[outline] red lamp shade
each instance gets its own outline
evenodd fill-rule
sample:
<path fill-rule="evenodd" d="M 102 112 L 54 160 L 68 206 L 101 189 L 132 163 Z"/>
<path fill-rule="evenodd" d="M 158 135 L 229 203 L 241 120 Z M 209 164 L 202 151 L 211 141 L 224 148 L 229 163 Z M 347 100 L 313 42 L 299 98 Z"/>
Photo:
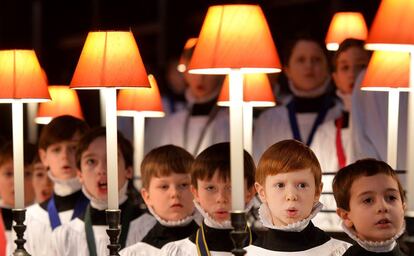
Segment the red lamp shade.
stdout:
<path fill-rule="evenodd" d="M 135 112 L 139 112 L 143 113 L 147 117 L 163 117 L 164 115 L 160 93 L 154 76 L 150 75 L 148 77 L 152 88 L 120 89 L 117 102 L 118 115 L 125 116 L 133 116 Z"/>
<path fill-rule="evenodd" d="M 361 40 L 365 41 L 367 39 L 368 31 L 365 21 L 361 13 L 357 12 L 337 12 L 333 17 L 329 27 L 325 41 L 327 46 L 328 51 L 329 50 L 335 51 L 339 48 L 339 44 L 344 40 L 348 38 L 352 38 Z"/>
<path fill-rule="evenodd" d="M 50 100 L 50 97 L 47 86 L 47 82 L 43 74 L 39 63 L 35 53 L 33 50 L 0 50 L 0 102 L 10 103 L 16 100 L 20 100 L 23 102 L 38 102 Z"/>
<path fill-rule="evenodd" d="M 409 73 L 410 57 L 409 53 L 404 52 L 386 51 L 375 51 L 372 56 L 368 65 L 366 73 L 362 82 L 361 87 L 363 90 L 367 90 L 386 91 L 392 89 L 399 89 L 403 91 L 409 91 Z"/>
<path fill-rule="evenodd" d="M 108 32 L 89 32 L 71 82 L 71 88 L 81 89 L 85 89 L 109 87 L 117 88 L 128 87 L 150 87 L 145 68 L 133 35 L 130 31 L 126 32 L 122 31 L 110 31 Z"/>
<path fill-rule="evenodd" d="M 63 115 L 70 115 L 76 117 L 80 119 L 84 119 L 78 97 L 75 91 L 69 88 L 69 86 L 49 86 L 49 91 L 52 100 L 50 102 L 40 103 L 38 109 L 37 116 L 35 119 L 36 123 L 43 124 L 47 124 L 55 117 Z"/>
<path fill-rule="evenodd" d="M 198 39 L 196 38 L 189 38 L 186 42 L 184 48 L 180 57 L 179 62 L 177 66 L 177 70 L 180 72 L 184 72 L 186 71 L 190 60 L 194 50 L 196 44 Z"/>
<path fill-rule="evenodd" d="M 414 49 L 414 35 L 413 31 L 414 25 L 414 1 L 410 0 L 382 0 L 375 17 L 366 43 L 366 48 L 373 50 L 388 50 L 409 51 Z"/>
<path fill-rule="evenodd" d="M 272 90 L 270 82 L 268 78 L 267 74 L 261 73 L 254 73 L 252 74 L 244 74 L 244 80 L 243 91 L 244 101 L 249 103 L 255 107 L 268 107 L 275 106 L 275 99 Z M 223 106 L 229 106 L 229 79 L 226 75 L 218 100 L 218 105 Z"/>
<path fill-rule="evenodd" d="M 270 73 L 280 71 L 281 66 L 274 42 L 264 15 L 261 9 L 258 5 L 221 5 L 219 6 L 213 6 L 209 8 L 205 19 L 192 57 L 189 66 L 189 73 L 210 74 L 228 74 L 231 69 L 239 69 L 245 73 Z"/>

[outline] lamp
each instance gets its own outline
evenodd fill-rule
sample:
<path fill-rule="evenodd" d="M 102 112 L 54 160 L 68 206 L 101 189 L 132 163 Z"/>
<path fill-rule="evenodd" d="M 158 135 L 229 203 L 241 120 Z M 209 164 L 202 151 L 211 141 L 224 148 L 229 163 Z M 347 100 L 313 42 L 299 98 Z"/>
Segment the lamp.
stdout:
<path fill-rule="evenodd" d="M 414 11 L 414 1 L 408 0 L 383 0 L 379 7 L 373 22 L 366 43 L 366 48 L 372 50 L 385 50 L 410 52 L 410 69 L 409 87 L 412 91 L 414 87 L 414 35 L 411 30 L 414 26 L 414 17 L 412 14 Z M 407 195 L 408 207 L 407 215 L 414 215 L 414 158 L 409 156 L 414 156 L 414 93 L 410 91 L 409 96 L 408 116 L 407 141 Z"/>
<path fill-rule="evenodd" d="M 25 241 L 23 237 L 26 227 L 23 223 L 25 219 L 24 196 L 24 181 L 23 120 L 23 103 L 45 101 L 50 99 L 45 78 L 42 74 L 41 67 L 33 50 L 1 50 L 0 55 L 0 103 L 12 103 L 13 148 L 14 190 L 15 205 L 13 211 L 13 219 L 16 223 L 13 227 L 17 235 L 15 242 L 18 245 L 14 255 L 29 255 L 24 248 Z"/>
<path fill-rule="evenodd" d="M 56 86 L 50 86 L 48 87 L 50 95 L 52 100 L 50 102 L 40 103 L 35 121 L 36 123 L 41 124 L 47 124 L 55 117 L 63 115 L 70 115 L 78 118 L 84 120 L 80 104 L 79 99 L 75 91 L 69 88 L 69 86 Z"/>
<path fill-rule="evenodd" d="M 145 125 L 145 117 L 163 117 L 164 115 L 160 93 L 155 79 L 153 75 L 149 75 L 148 78 L 152 88 L 122 89 L 119 91 L 117 103 L 118 115 L 123 116 L 132 116 L 134 124 L 134 134 L 133 138 L 134 144 L 134 183 L 136 188 L 140 188 L 141 186 L 139 179 L 141 175 L 140 165 L 143 159 L 144 155 Z"/>
<path fill-rule="evenodd" d="M 348 38 L 352 38 L 361 40 L 365 41 L 368 34 L 368 30 L 364 18 L 361 13 L 357 12 L 337 12 L 333 17 L 330 24 L 325 40 L 327 49 L 331 51 L 335 51 L 339 49 L 339 44 L 344 40 Z"/>
<path fill-rule="evenodd" d="M 252 139 L 253 117 L 253 107 L 270 107 L 275 106 L 275 98 L 274 98 L 270 82 L 268 78 L 267 74 L 259 73 L 252 74 L 245 74 L 244 77 L 243 94 L 244 98 L 243 103 L 243 141 L 245 150 L 252 154 Z M 220 106 L 229 106 L 229 79 L 226 75 L 217 103 Z"/>
<path fill-rule="evenodd" d="M 379 51 L 375 51 L 371 58 L 361 85 L 361 90 L 382 91 L 388 91 L 388 109 L 387 154 L 387 161 L 393 168 L 397 169 L 397 147 L 398 125 L 399 101 L 399 91 L 407 91 L 409 84 L 409 66 L 410 58 L 409 53 L 403 52 Z"/>
<path fill-rule="evenodd" d="M 75 71 L 72 79 L 70 87 L 76 89 L 100 89 L 104 91 L 106 100 L 106 135 L 107 157 L 107 167 L 108 201 L 107 220 L 109 227 L 107 231 L 110 238 L 110 244 L 108 247 L 110 251 L 110 255 L 119 255 L 118 251 L 120 247 L 118 243 L 120 210 L 118 208 L 118 172 L 117 157 L 118 153 L 117 140 L 116 101 L 116 88 L 125 88 L 149 87 L 149 83 L 145 69 L 136 43 L 132 32 L 128 31 L 103 31 L 101 32 L 90 32 L 87 37 Z"/>
<path fill-rule="evenodd" d="M 230 100 L 230 138 L 232 205 L 232 212 L 231 217 L 234 230 L 232 236 L 235 246 L 232 254 L 239 255 L 244 255 L 243 244 L 245 237 L 244 195 L 243 144 L 243 102 L 243 73 L 268 73 L 280 71 L 280 63 L 273 40 L 264 15 L 259 5 L 218 5 L 209 7 L 189 66 L 189 73 L 208 74 L 229 74 Z"/>

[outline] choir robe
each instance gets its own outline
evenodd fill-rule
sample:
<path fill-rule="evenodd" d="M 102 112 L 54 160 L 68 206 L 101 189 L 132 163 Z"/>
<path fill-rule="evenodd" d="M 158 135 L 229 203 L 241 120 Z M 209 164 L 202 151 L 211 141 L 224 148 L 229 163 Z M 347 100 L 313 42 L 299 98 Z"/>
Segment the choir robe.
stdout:
<path fill-rule="evenodd" d="M 165 244 L 188 237 L 195 232 L 198 228 L 196 221 L 197 215 L 194 215 L 195 219 L 192 219 L 187 225 L 167 226 L 162 224 L 153 216 L 149 214 L 145 214 L 131 223 L 131 229 L 138 230 L 127 239 L 127 245 L 132 245 L 121 252 L 121 255 L 128 255 L 132 256 L 139 255 L 150 255 L 156 251 L 158 252 Z"/>
<path fill-rule="evenodd" d="M 270 229 L 261 236 L 251 245 L 245 248 L 248 255 L 254 256 L 258 255 L 263 256 L 285 256 L 289 255 L 296 256 L 331 256 L 342 255 L 350 245 L 346 242 L 331 238 L 324 232 L 309 222 L 309 223 L 304 230 L 298 232 L 290 231 L 285 231 L 274 229 Z"/>
<path fill-rule="evenodd" d="M 13 221 L 12 216 L 12 210 L 11 208 L 1 207 L 2 214 L 5 231 L 6 241 L 7 242 L 6 247 L 6 255 L 12 255 L 16 248 L 16 244 L 14 242 L 15 238 L 16 240 L 17 238 L 14 231 L 13 233 L 12 226 Z"/>
<path fill-rule="evenodd" d="M 88 256 L 89 252 L 86 237 L 84 220 L 85 216 L 84 215 L 79 218 L 74 219 L 68 223 L 60 226 L 53 231 L 52 238 L 52 243 L 54 256 Z M 93 231 L 95 240 L 96 250 L 98 256 L 105 256 L 109 254 L 107 246 L 110 242 L 106 231 L 108 227 L 106 223 L 106 214 L 105 210 L 99 210 L 92 207 L 91 206 L 90 211 Z M 137 205 L 132 205 L 131 201 L 129 200 L 120 205 L 121 215 L 121 224 L 124 218 L 129 218 L 130 221 L 138 218 L 141 212 Z M 130 227 L 128 231 L 127 237 L 136 231 Z"/>
<path fill-rule="evenodd" d="M 207 245 L 210 251 L 211 256 L 232 256 L 231 251 L 234 247 L 233 243 L 230 236 L 231 229 L 221 229 L 213 228 L 208 226 L 203 222 L 203 226 L 205 233 L 205 237 Z M 188 238 L 166 244 L 161 250 L 161 256 L 193 256 L 198 255 L 196 244 L 196 231 Z"/>
<path fill-rule="evenodd" d="M 27 208 L 26 217 L 26 224 L 27 228 L 25 232 L 25 237 L 26 241 L 25 246 L 26 250 L 32 255 L 50 255 L 52 244 L 51 245 L 52 229 L 47 209 L 50 198 L 44 202 L 39 204 L 35 204 Z M 70 222 L 72 217 L 77 200 L 82 196 L 84 196 L 81 190 L 79 190 L 67 196 L 59 196 L 55 194 L 53 195 L 60 220 L 62 225 Z"/>
<path fill-rule="evenodd" d="M 378 253 L 380 252 L 371 252 L 361 247 L 361 246 L 357 244 L 352 246 L 342 255 L 347 256 L 403 256 L 407 255 L 403 253 L 400 249 L 398 245 L 396 245 L 392 251 L 388 252 L 384 252 Z"/>

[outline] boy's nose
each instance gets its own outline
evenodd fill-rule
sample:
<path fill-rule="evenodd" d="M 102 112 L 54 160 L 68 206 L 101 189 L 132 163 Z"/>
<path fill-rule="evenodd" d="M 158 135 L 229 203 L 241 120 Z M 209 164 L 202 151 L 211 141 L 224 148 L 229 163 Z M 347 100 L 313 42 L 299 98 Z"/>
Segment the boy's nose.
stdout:
<path fill-rule="evenodd" d="M 387 213 L 388 211 L 388 206 L 387 202 L 383 199 L 381 199 L 380 201 L 379 199 L 378 206 L 378 213 Z"/>
<path fill-rule="evenodd" d="M 179 191 L 177 187 L 173 186 L 171 186 L 170 191 L 170 193 L 171 197 L 175 198 L 179 197 L 180 193 L 179 195 Z"/>
<path fill-rule="evenodd" d="M 286 192 L 286 200 L 289 201 L 296 201 L 297 199 L 297 194 L 291 189 L 287 189 Z"/>
<path fill-rule="evenodd" d="M 226 192 L 227 191 L 219 191 L 216 199 L 218 203 L 227 203 L 228 201 L 228 197 L 229 197 Z"/>

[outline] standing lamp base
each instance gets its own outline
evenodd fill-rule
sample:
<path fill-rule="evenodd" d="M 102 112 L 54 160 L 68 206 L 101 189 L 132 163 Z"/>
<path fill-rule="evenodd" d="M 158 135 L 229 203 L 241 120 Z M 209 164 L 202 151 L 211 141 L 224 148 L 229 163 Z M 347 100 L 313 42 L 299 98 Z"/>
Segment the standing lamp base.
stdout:
<path fill-rule="evenodd" d="M 231 223 L 234 229 L 231 231 L 230 235 L 234 245 L 234 249 L 232 250 L 232 254 L 238 256 L 242 256 L 246 254 L 246 252 L 243 248 L 246 244 L 247 238 L 248 240 L 247 224 L 245 216 L 245 212 L 241 211 L 243 212 L 232 212 L 231 215 Z"/>
<path fill-rule="evenodd" d="M 24 237 L 24 233 L 26 229 L 26 226 L 24 225 L 26 209 L 12 209 L 13 219 L 16 224 L 12 227 L 16 233 L 17 238 L 15 241 L 17 247 L 13 254 L 15 256 L 30 256 L 30 255 L 25 249 L 23 244 L 27 241 L 22 237 Z"/>
<path fill-rule="evenodd" d="M 120 228 L 120 215 L 121 211 L 119 209 L 115 210 L 108 209 L 107 211 L 106 209 L 106 220 L 109 227 L 106 231 L 109 237 L 110 243 L 107 247 L 108 248 L 110 253 L 109 255 L 112 256 L 119 256 L 119 251 L 121 247 L 118 240 L 119 240 L 119 236 L 121 231 Z"/>

